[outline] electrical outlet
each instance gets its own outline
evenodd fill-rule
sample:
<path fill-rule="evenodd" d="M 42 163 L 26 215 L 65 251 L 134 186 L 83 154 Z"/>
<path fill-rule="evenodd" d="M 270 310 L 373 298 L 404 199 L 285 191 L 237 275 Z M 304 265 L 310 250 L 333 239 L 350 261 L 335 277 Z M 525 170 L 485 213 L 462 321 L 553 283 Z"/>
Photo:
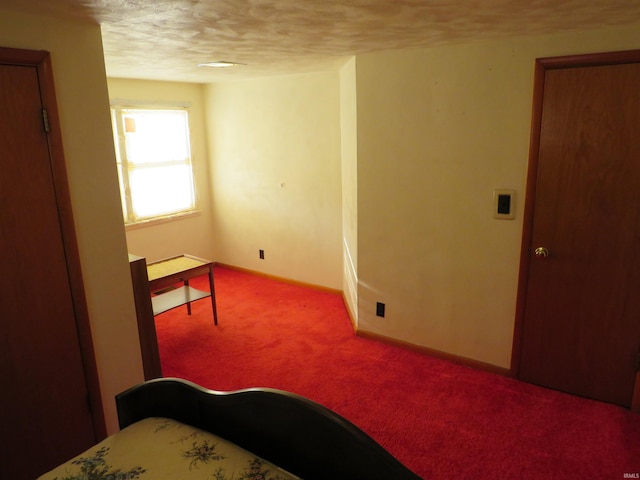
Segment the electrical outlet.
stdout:
<path fill-rule="evenodd" d="M 265 258 L 264 255 L 264 251 L 265 250 L 261 249 L 259 251 L 259 257 L 260 259 L 264 259 Z"/>
<path fill-rule="evenodd" d="M 376 305 L 376 316 L 381 317 L 385 317 L 385 304 L 380 302 L 377 302 Z"/>

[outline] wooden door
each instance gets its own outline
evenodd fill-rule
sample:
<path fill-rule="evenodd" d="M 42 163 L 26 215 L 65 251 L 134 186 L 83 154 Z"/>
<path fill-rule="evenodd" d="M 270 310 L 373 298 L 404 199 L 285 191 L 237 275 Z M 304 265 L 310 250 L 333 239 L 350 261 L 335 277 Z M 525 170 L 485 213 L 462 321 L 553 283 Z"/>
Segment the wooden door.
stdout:
<path fill-rule="evenodd" d="M 538 66 L 538 92 L 543 91 L 532 138 L 539 144 L 533 145 L 527 204 L 530 230 L 524 229 L 520 307 L 521 319 L 518 377 L 525 381 L 591 398 L 631 407 L 640 345 L 640 66 L 640 55 L 632 53 L 571 59 L 566 66 L 559 58 Z M 607 57 L 615 64 L 607 64 Z"/>
<path fill-rule="evenodd" d="M 0 377 L 2 381 L 0 408 L 2 439 L 0 446 L 0 476 L 13 479 L 32 479 L 94 444 L 105 432 L 96 387 L 95 368 L 82 290 L 63 167 L 59 157 L 59 131 L 45 132 L 42 109 L 49 111 L 49 123 L 57 123 L 55 106 L 51 97 L 50 69 L 46 53 L 0 49 L 0 308 Z"/>

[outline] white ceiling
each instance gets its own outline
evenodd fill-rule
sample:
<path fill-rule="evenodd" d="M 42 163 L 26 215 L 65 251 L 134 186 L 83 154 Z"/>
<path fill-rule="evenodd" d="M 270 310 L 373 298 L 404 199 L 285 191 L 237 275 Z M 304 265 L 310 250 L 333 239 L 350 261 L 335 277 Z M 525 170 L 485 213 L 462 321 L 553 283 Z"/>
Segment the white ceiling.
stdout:
<path fill-rule="evenodd" d="M 228 79 L 323 70 L 342 64 L 346 56 L 374 51 L 439 45 L 473 40 L 596 28 L 640 22 L 640 0 L 0 0 L 0 8 L 61 16 L 102 25 L 106 65 L 108 76 L 208 83 Z M 199 63 L 223 60 L 245 63 L 245 66 L 221 70 L 197 67 Z"/>

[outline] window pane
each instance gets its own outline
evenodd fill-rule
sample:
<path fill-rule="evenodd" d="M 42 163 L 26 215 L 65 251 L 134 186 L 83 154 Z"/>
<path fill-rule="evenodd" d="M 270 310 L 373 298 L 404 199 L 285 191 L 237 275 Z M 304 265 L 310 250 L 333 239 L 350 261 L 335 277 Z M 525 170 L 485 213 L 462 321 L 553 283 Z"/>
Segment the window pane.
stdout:
<path fill-rule="evenodd" d="M 194 209 L 194 196 L 190 165 L 172 165 L 149 168 L 138 168 L 130 172 L 130 183 L 133 208 L 135 216 L 141 219 Z"/>
<path fill-rule="evenodd" d="M 114 147 L 116 156 L 117 168 L 119 183 L 120 190 L 121 194 L 121 200 L 123 215 L 125 223 L 129 215 L 127 207 L 126 198 L 126 187 L 125 180 L 123 172 L 123 167 L 121 158 L 120 153 L 120 146 L 118 141 L 118 137 L 116 125 L 117 121 L 117 117 L 115 109 L 112 109 L 111 111 L 113 131 L 114 135 Z"/>
<path fill-rule="evenodd" d="M 129 110 L 123 109 L 123 118 L 126 143 L 127 161 L 132 164 L 144 164 L 162 162 L 186 161 L 190 158 L 188 131 L 188 119 L 186 111 L 176 110 Z"/>
<path fill-rule="evenodd" d="M 114 136 L 120 185 L 125 223 L 129 224 L 183 212 L 193 211 L 195 207 L 195 193 L 191 161 L 188 119 L 188 110 L 181 108 L 170 109 L 154 108 L 128 108 L 116 106 L 112 108 L 112 119 L 114 123 Z"/>
<path fill-rule="evenodd" d="M 124 183 L 124 179 L 122 173 L 122 169 L 120 165 L 118 165 L 118 176 L 121 195 L 121 202 L 122 206 L 123 216 L 126 221 L 129 216 L 127 206 L 126 199 L 126 195 L 122 192 L 126 192 L 126 188 Z"/>

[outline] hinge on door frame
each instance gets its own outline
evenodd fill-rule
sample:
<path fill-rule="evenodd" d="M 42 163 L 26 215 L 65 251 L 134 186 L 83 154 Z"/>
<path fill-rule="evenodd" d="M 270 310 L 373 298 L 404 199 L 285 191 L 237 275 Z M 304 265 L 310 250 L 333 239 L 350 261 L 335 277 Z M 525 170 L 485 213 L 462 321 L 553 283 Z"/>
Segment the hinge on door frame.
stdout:
<path fill-rule="evenodd" d="M 42 115 L 44 130 L 46 133 L 50 133 L 50 126 L 48 113 L 47 109 L 43 108 L 42 111 Z"/>

